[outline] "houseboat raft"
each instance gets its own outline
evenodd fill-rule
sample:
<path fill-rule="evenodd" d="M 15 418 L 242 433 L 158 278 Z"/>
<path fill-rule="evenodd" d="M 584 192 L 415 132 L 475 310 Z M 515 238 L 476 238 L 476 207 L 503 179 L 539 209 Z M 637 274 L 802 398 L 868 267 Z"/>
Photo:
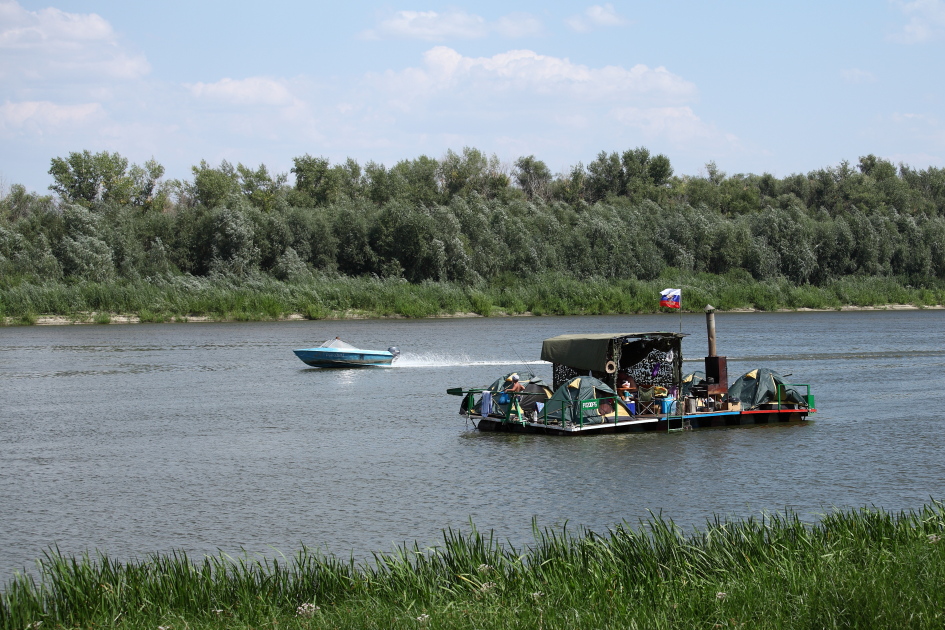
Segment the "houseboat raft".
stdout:
<path fill-rule="evenodd" d="M 716 356 L 714 308 L 706 307 L 710 354 L 705 359 L 705 370 L 683 376 L 681 342 L 685 334 L 666 332 L 561 335 L 543 341 L 541 359 L 552 364 L 553 382 L 551 386 L 530 374 L 508 374 L 485 388 L 451 388 L 447 393 L 464 397 L 460 411 L 479 431 L 491 431 L 572 435 L 626 432 L 659 431 L 667 432 L 715 427 L 801 422 L 816 411 L 809 384 L 790 384 L 778 373 L 762 368 L 750 371 L 728 386 L 726 357 Z"/>

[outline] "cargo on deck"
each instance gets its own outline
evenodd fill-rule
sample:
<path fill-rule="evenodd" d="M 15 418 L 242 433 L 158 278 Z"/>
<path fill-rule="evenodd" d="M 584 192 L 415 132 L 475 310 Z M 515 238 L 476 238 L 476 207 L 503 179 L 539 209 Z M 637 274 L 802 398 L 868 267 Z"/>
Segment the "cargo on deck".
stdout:
<path fill-rule="evenodd" d="M 670 332 L 644 332 L 562 335 L 544 340 L 540 358 L 552 364 L 552 387 L 532 375 L 521 381 L 516 373 L 504 376 L 485 388 L 451 388 L 447 393 L 464 396 L 460 411 L 479 431 L 495 431 L 575 435 L 622 432 L 687 430 L 703 428 L 805 421 L 810 413 L 816 412 L 809 385 L 788 383 L 785 378 L 768 368 L 755 369 L 736 380 L 729 389 L 726 357 L 714 356 L 714 309 L 709 308 L 710 356 L 705 357 L 705 370 L 683 375 L 682 339 L 688 335 Z M 514 391 L 516 382 L 523 382 L 527 391 Z"/>

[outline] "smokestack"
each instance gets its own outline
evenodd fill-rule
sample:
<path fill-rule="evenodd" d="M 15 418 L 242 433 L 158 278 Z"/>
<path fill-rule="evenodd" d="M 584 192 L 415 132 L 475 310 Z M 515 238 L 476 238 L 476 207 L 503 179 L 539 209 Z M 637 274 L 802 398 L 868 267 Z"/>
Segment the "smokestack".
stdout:
<path fill-rule="evenodd" d="M 716 337 L 714 313 L 716 309 L 711 305 L 707 305 L 705 308 L 708 340 L 708 357 L 716 357 Z"/>

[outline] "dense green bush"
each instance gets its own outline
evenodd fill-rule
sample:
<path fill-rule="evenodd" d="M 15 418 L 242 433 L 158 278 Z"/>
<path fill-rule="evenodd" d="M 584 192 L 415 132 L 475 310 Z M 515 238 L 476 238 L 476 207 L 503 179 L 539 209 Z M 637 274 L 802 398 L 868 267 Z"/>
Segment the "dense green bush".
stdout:
<path fill-rule="evenodd" d="M 854 169 L 849 163 L 780 179 L 769 175 L 727 175 L 710 162 L 705 177 L 674 176 L 668 158 L 640 148 L 619 154 L 602 152 L 595 161 L 555 176 L 534 155 L 517 161 L 509 174 L 496 159 L 468 147 L 437 160 L 423 156 L 387 167 L 371 162 L 363 169 L 353 159 L 338 165 L 308 155 L 295 159 L 295 185 L 261 167 L 200 162 L 191 181 L 160 181 L 164 169 L 153 160 L 141 168 L 116 154 L 81 152 L 51 161 L 57 199 L 32 194 L 15 185 L 0 202 L 0 289 L 3 302 L 21 303 L 12 290 L 24 283 L 36 288 L 51 283 L 36 313 L 63 312 L 63 304 L 50 296 L 88 283 L 143 286 L 142 280 L 163 288 L 170 278 L 209 279 L 225 295 L 235 290 L 231 282 L 271 278 L 293 286 L 340 277 L 405 280 L 412 285 L 448 283 L 478 293 L 475 307 L 465 299 L 463 307 L 478 311 L 605 312 L 645 308 L 620 297 L 582 294 L 581 282 L 571 285 L 567 296 L 553 286 L 542 300 L 528 297 L 532 285 L 554 285 L 556 278 L 595 279 L 616 289 L 623 281 L 653 281 L 679 272 L 695 278 L 705 273 L 729 277 L 724 291 L 713 293 L 721 305 L 765 307 L 874 302 L 896 296 L 915 302 L 931 300 L 945 281 L 945 169 L 915 170 L 866 155 Z M 452 308 L 423 299 L 415 304 L 368 304 L 365 311 L 416 314 Z M 220 309 L 193 305 L 139 304 L 138 311 L 182 313 Z M 881 291 L 823 291 L 843 279 L 881 287 Z M 339 308 L 303 303 L 297 312 L 315 314 Z M 502 293 L 507 274 L 529 282 Z M 12 314 L 28 312 L 7 303 L 3 310 Z M 727 285 L 752 280 L 748 289 Z M 915 287 L 897 293 L 890 285 Z M 118 303 L 101 306 L 120 311 Z"/>

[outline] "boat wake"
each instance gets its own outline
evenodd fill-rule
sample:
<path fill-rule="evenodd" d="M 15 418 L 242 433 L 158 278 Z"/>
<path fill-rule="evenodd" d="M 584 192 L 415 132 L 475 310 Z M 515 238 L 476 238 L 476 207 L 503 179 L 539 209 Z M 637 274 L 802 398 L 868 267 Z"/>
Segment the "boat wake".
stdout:
<path fill-rule="evenodd" d="M 416 354 L 402 353 L 400 357 L 394 362 L 393 367 L 404 368 L 456 367 L 471 366 L 513 366 L 518 367 L 522 366 L 521 361 L 516 359 L 472 360 L 466 355 L 450 355 L 434 353 Z M 530 365 L 546 365 L 546 362 L 534 362 Z"/>

